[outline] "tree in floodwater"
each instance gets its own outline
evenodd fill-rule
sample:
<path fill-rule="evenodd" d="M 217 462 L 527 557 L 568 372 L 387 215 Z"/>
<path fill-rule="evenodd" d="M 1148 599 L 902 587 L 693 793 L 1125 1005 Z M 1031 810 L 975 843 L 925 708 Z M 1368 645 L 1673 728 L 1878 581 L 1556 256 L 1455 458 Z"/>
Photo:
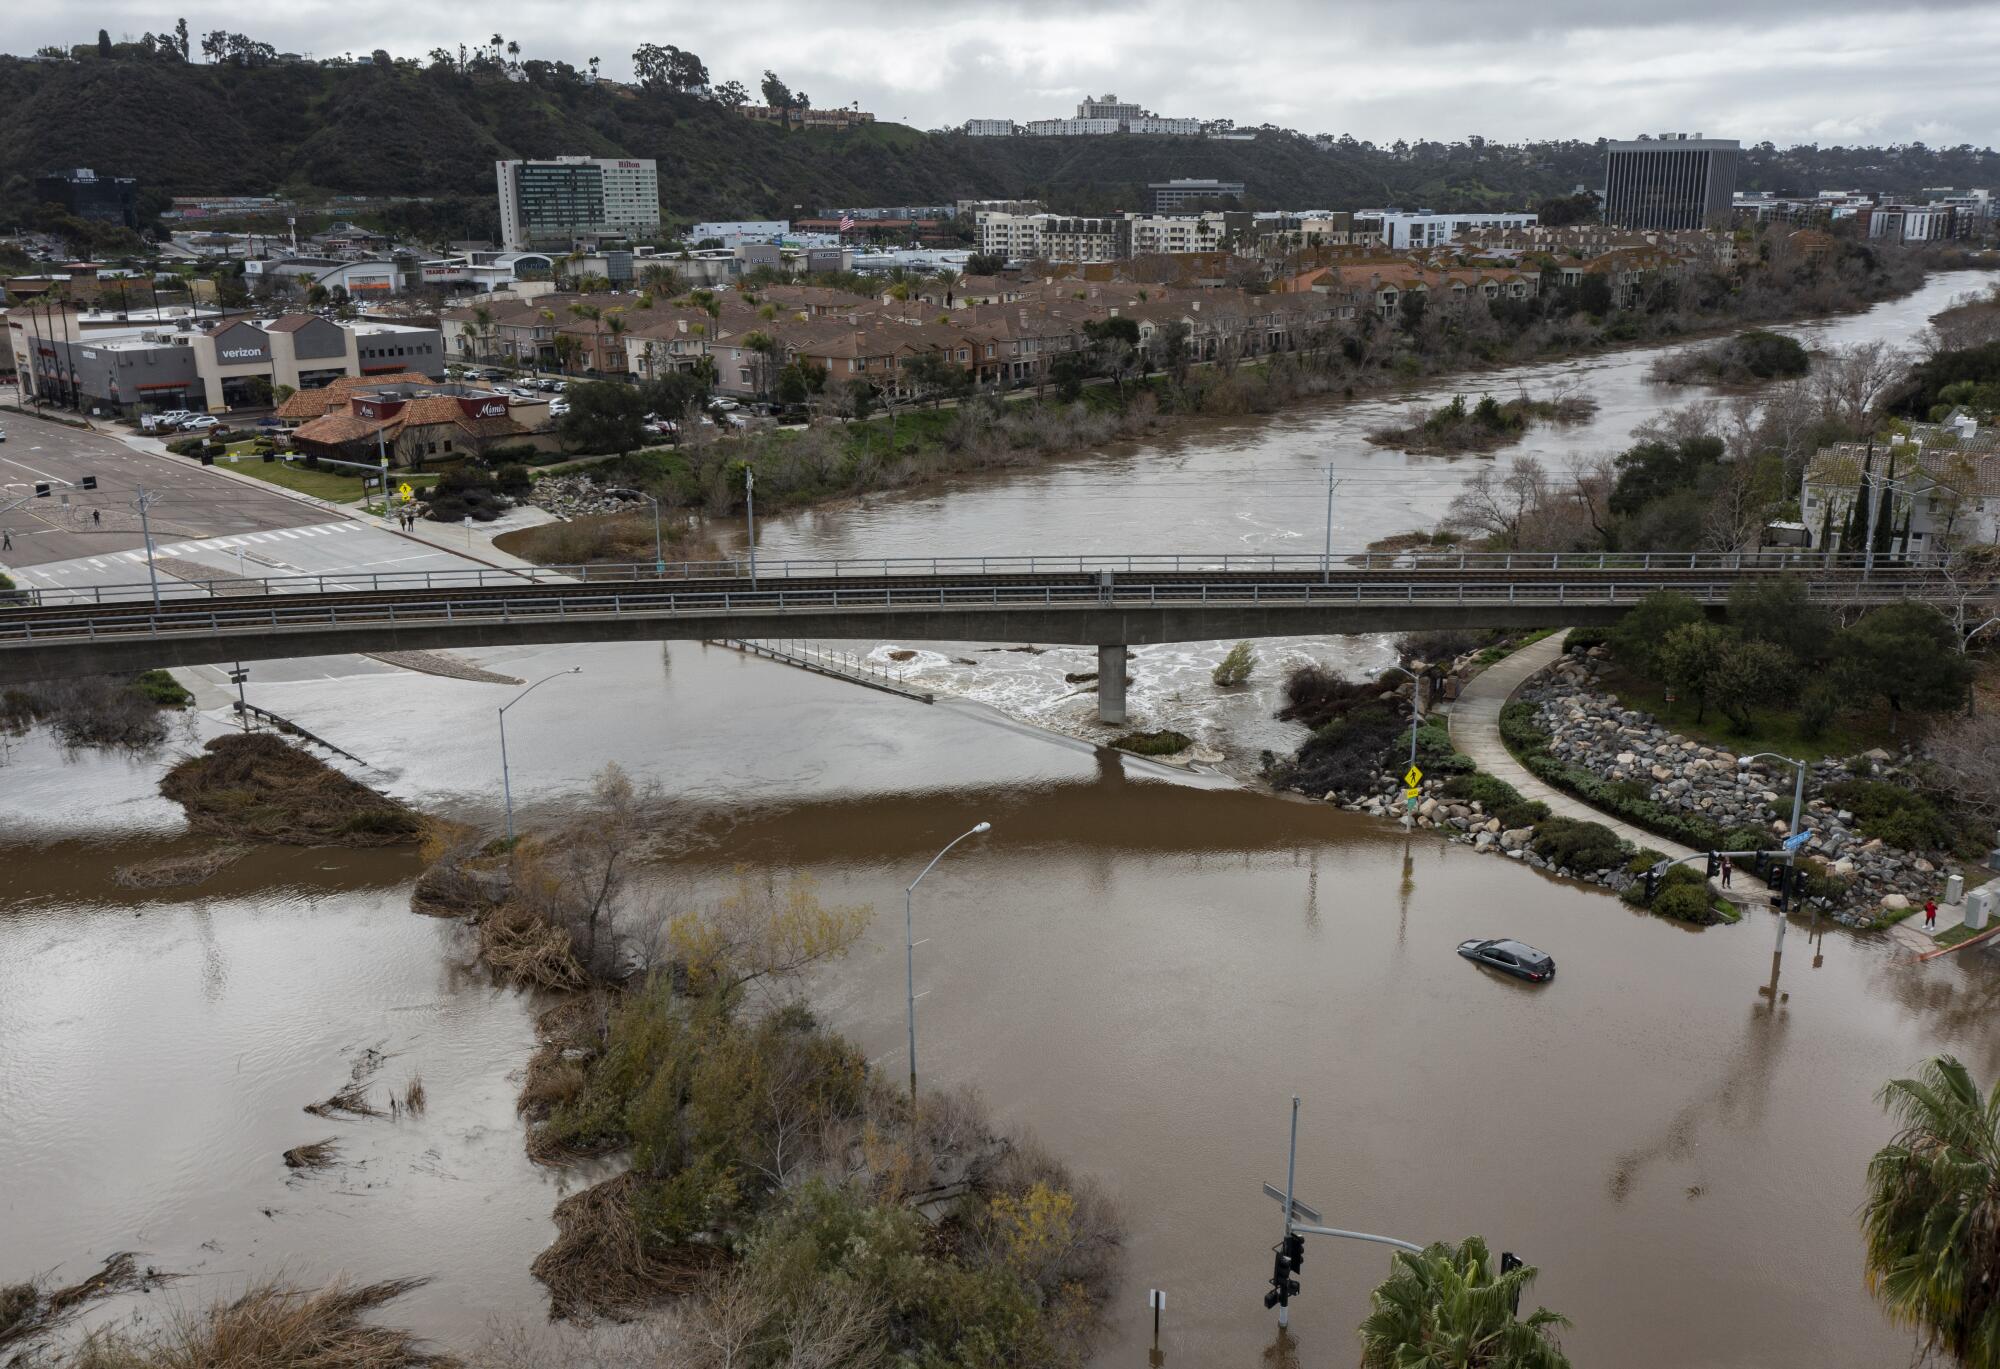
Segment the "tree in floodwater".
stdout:
<path fill-rule="evenodd" d="M 1940 1354 L 1977 1369 L 2000 1365 L 2000 1092 L 1983 1095 L 1962 1063 L 1947 1054 L 1927 1060 L 1914 1078 L 1893 1079 L 1877 1096 L 1901 1129 L 1870 1161 L 1867 1172 L 1868 1196 L 1862 1208 L 1866 1284 L 1895 1321 L 1915 1329 L 1925 1355 Z"/>
<path fill-rule="evenodd" d="M 1358 1330 L 1363 1346 L 1361 1369 L 1568 1369 L 1569 1362 L 1552 1334 L 1569 1320 L 1542 1307 L 1523 1319 L 1517 1313 L 1521 1295 L 1536 1276 L 1537 1269 L 1523 1264 L 1501 1273 L 1481 1237 L 1468 1237 L 1460 1246 L 1435 1242 L 1420 1253 L 1397 1251 L 1391 1274 L 1370 1296 L 1371 1311 Z"/>

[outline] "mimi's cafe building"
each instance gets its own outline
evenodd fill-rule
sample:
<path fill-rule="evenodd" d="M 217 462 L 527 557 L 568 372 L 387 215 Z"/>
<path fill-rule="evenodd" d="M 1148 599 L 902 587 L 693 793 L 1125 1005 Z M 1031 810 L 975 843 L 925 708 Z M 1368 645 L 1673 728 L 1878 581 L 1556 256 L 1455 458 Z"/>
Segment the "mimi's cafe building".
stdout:
<path fill-rule="evenodd" d="M 306 455 L 372 462 L 385 452 L 394 466 L 404 468 L 426 463 L 483 456 L 497 446 L 533 445 L 546 448 L 553 435 L 538 432 L 514 416 L 514 405 L 507 396 L 461 384 L 403 384 L 347 388 L 343 402 L 292 430 L 293 443 Z M 522 406 L 545 411 L 545 403 Z"/>

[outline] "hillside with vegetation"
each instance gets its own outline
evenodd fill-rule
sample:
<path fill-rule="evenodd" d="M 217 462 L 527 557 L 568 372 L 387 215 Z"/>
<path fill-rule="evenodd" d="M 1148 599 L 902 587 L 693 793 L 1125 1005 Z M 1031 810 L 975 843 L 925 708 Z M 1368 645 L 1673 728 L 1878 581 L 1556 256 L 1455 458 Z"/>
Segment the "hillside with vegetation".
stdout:
<path fill-rule="evenodd" d="M 404 195 L 434 197 L 396 227 L 484 235 L 493 227 L 493 160 L 572 153 L 657 159 L 669 217 L 790 216 L 798 205 L 928 204 L 972 197 L 1038 197 L 1069 213 L 1139 208 L 1146 182 L 1184 176 L 1243 181 L 1250 207 L 1352 208 L 1390 204 L 1450 210 L 1572 204 L 1567 192 L 1600 179 L 1603 153 L 1591 140 L 1502 145 L 1481 140 L 1376 144 L 1343 137 L 1323 145 L 1301 133 L 1265 127 L 1252 142 L 1187 137 L 975 138 L 881 123 L 845 130 L 789 130 L 744 119 L 733 107 L 752 97 L 739 81 L 712 82 L 698 56 L 646 46 L 662 60 L 639 86 L 614 85 L 566 62 L 522 57 L 517 44 L 434 50 L 425 60 L 380 53 L 315 61 L 292 58 L 238 33 L 191 39 L 184 31 L 138 42 L 101 43 L 0 59 L 0 225 L 35 218 L 32 176 L 56 167 L 46 130 L 63 129 L 59 164 L 139 177 L 152 213 L 173 194 Z M 1924 185 L 1989 184 L 2000 175 L 2000 153 L 1976 148 L 1777 148 L 1767 143 L 1745 148 L 1744 187 L 1805 190 L 1854 183 L 1910 192 Z M 210 60 L 189 59 L 195 43 Z"/>

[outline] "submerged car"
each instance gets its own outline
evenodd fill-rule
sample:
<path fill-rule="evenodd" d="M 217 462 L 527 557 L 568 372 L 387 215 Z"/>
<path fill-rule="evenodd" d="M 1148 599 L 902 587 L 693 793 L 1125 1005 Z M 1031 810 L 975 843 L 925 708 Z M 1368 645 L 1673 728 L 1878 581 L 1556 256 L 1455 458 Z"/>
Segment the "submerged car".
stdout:
<path fill-rule="evenodd" d="M 1553 978 L 1556 969 L 1553 957 L 1529 945 L 1510 939 L 1467 940 L 1458 946 L 1459 954 L 1478 963 L 1532 982 L 1544 982 Z"/>

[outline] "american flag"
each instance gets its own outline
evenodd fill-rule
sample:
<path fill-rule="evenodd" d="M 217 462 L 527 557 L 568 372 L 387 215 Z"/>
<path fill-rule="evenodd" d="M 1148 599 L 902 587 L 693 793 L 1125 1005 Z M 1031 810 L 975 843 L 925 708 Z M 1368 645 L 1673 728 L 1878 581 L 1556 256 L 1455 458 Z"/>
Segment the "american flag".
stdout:
<path fill-rule="evenodd" d="M 843 214 L 839 221 L 839 231 L 843 233 L 850 231 L 855 227 L 855 222 L 850 215 Z"/>

